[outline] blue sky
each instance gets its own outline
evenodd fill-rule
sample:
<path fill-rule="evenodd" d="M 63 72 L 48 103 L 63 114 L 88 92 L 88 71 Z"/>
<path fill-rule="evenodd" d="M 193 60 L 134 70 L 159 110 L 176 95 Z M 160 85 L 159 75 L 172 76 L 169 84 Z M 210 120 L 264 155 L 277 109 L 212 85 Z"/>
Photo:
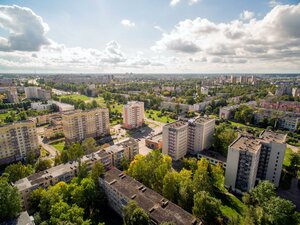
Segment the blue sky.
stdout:
<path fill-rule="evenodd" d="M 269 34 L 263 26 L 268 27 L 270 23 L 288 25 L 297 30 L 300 26 L 291 22 L 300 17 L 300 10 L 299 1 L 293 0 L 268 1 L 258 0 L 179 0 L 176 5 L 171 5 L 171 0 L 40 0 L 12 1 L 2 0 L 0 11 L 0 38 L 7 42 L 2 49 L 0 39 L 0 71 L 38 70 L 43 71 L 73 71 L 75 66 L 77 71 L 98 72 L 221 72 L 267 72 L 273 64 L 278 65 L 269 72 L 280 72 L 288 70 L 293 73 L 299 71 L 299 53 L 296 45 L 291 46 L 300 36 L 289 29 L 272 37 L 266 39 L 265 43 L 252 44 Z M 14 47 L 10 46 L 10 38 L 21 31 L 25 34 L 21 38 L 23 44 L 26 37 L 38 41 L 27 49 L 19 47 L 20 43 Z M 22 27 L 15 28 L 14 23 L 28 19 L 26 13 L 33 17 Z M 270 47 L 279 44 L 281 39 L 292 39 L 284 46 L 274 48 Z M 41 28 L 36 26 L 35 18 L 41 18 L 44 24 Z M 53 59 L 58 57 L 64 59 L 69 57 L 64 64 Z M 251 40 L 238 34 L 253 36 Z M 59 45 L 61 51 L 54 54 L 53 48 L 57 50 Z M 280 57 L 284 58 L 279 68 L 278 62 Z M 7 17 L 14 17 L 8 25 Z M 91 53 L 92 49 L 97 51 L 96 57 Z M 21 9 L 24 14 L 24 18 L 19 17 Z M 17 8 L 6 8 L 16 4 Z M 249 12 L 244 16 L 240 15 L 245 11 Z M 123 24 L 124 20 L 128 20 L 127 26 Z M 228 38 L 228 32 L 235 37 Z M 261 59 L 255 63 L 255 56 Z M 226 51 L 233 48 L 235 52 Z M 269 13 L 271 18 L 265 18 Z M 75 55 L 85 55 L 76 58 Z M 253 33 L 257 29 L 261 32 Z M 266 63 L 260 63 L 263 59 Z"/>

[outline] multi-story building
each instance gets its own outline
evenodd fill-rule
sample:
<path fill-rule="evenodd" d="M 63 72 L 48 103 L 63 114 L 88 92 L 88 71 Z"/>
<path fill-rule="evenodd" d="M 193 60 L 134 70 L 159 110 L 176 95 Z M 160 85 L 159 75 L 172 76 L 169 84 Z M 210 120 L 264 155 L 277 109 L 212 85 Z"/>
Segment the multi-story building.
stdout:
<path fill-rule="evenodd" d="M 293 88 L 292 89 L 292 96 L 295 97 L 300 97 L 300 88 L 299 87 L 295 87 Z"/>
<path fill-rule="evenodd" d="M 265 131 L 257 138 L 250 136 L 240 136 L 229 146 L 228 151 L 225 178 L 225 186 L 237 192 L 245 192 L 251 190 L 255 185 L 258 180 L 268 180 L 273 183 L 277 187 L 279 184 L 286 145 L 285 143 L 286 135 L 269 131 Z"/>
<path fill-rule="evenodd" d="M 37 156 L 39 155 L 39 150 L 37 134 L 35 124 L 33 121 L 28 120 L 0 126 L 0 165 L 9 163 L 25 159 L 28 153 L 32 153 Z"/>
<path fill-rule="evenodd" d="M 94 138 L 106 135 L 110 133 L 109 124 L 109 112 L 107 108 L 98 108 L 87 111 L 78 110 L 62 113 L 62 121 L 65 138 L 67 142 L 72 142 L 81 141 L 87 138 L 92 137 Z"/>
<path fill-rule="evenodd" d="M 59 110 L 59 112 L 65 112 L 75 110 L 75 109 L 74 105 L 72 105 L 56 101 L 51 101 L 51 103 L 57 106 Z"/>
<path fill-rule="evenodd" d="M 233 105 L 235 106 L 228 106 L 220 108 L 219 113 L 219 118 L 224 120 L 228 120 L 233 118 L 234 114 L 234 113 L 239 106 L 237 105 Z"/>
<path fill-rule="evenodd" d="M 69 182 L 78 174 L 79 170 L 79 165 L 78 161 L 73 161 L 68 163 L 59 165 L 40 172 L 34 174 L 19 180 L 14 184 L 18 189 L 21 195 L 22 205 L 23 210 L 30 210 L 30 193 L 34 190 L 40 187 L 44 188 L 48 188 L 48 187 L 57 183 L 61 181 L 65 182 Z M 113 166 L 112 157 L 111 155 L 102 150 L 97 151 L 97 152 L 84 156 L 80 159 L 82 164 L 84 163 L 87 165 L 87 169 L 91 170 L 93 166 L 96 162 L 101 162 L 107 170 Z"/>
<path fill-rule="evenodd" d="M 169 222 L 173 223 L 177 225 L 200 225 L 203 223 L 186 211 L 175 204 L 169 201 L 159 194 L 151 189 L 145 186 L 141 183 L 130 177 L 126 175 L 116 168 L 113 168 L 106 172 L 104 176 L 99 178 L 99 184 L 104 190 L 108 199 L 108 202 L 111 208 L 117 212 L 120 216 L 124 216 L 123 210 L 126 205 L 130 200 L 134 200 L 144 211 L 148 213 L 151 220 L 151 224 L 156 225 L 160 224 L 164 222 Z"/>
<path fill-rule="evenodd" d="M 33 102 L 32 101 L 31 106 L 32 109 L 40 111 L 41 110 L 48 110 L 50 109 L 52 105 L 51 103 L 47 103 L 45 104 L 42 102 Z"/>
<path fill-rule="evenodd" d="M 59 136 L 64 133 L 63 132 L 62 120 L 61 116 L 57 116 L 59 117 L 54 117 L 49 120 L 50 124 L 49 126 L 44 128 L 44 137 L 48 139 Z"/>
<path fill-rule="evenodd" d="M 137 142 L 132 138 L 128 138 L 126 139 L 116 143 L 113 145 L 103 149 L 112 156 L 112 159 L 113 165 L 119 168 L 120 168 L 123 157 L 124 158 L 129 162 L 133 160 L 136 155 L 139 154 L 139 147 L 138 142 Z"/>
<path fill-rule="evenodd" d="M 6 90 L 6 94 L 7 98 L 10 103 L 19 103 L 19 99 L 17 91 L 17 88 L 15 87 L 8 87 Z"/>
<path fill-rule="evenodd" d="M 284 101 L 274 102 L 270 99 L 266 99 L 268 100 L 261 100 L 259 104 L 260 104 L 260 107 L 267 109 L 272 109 L 281 111 L 290 112 L 300 113 L 300 104 L 299 102 L 291 101 Z"/>
<path fill-rule="evenodd" d="M 162 153 L 165 154 L 169 155 L 174 160 L 178 160 L 185 156 L 187 152 L 188 138 L 188 123 L 184 121 L 175 121 L 177 122 L 170 123 L 164 126 L 163 129 L 163 144 Z"/>
<path fill-rule="evenodd" d="M 123 106 L 123 127 L 126 129 L 132 129 L 140 127 L 144 124 L 144 103 L 142 102 L 134 101 L 130 101 L 130 102 Z"/>
<path fill-rule="evenodd" d="M 211 148 L 213 136 L 215 129 L 215 120 L 214 118 L 204 117 L 200 117 L 193 120 L 189 120 L 188 125 L 188 151 L 192 154 L 196 154 L 205 149 Z"/>
<path fill-rule="evenodd" d="M 35 99 L 46 100 L 50 100 L 51 98 L 51 90 L 47 90 L 40 88 L 42 87 L 31 86 L 29 87 L 25 87 L 24 89 L 25 93 L 25 97 L 28 99 Z"/>

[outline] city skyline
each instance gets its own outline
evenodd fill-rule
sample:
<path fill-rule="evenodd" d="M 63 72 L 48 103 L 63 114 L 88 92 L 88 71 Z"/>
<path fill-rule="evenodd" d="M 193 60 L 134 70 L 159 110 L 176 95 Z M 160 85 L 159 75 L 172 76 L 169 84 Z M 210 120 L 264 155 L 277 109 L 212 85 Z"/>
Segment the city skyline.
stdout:
<path fill-rule="evenodd" d="M 65 72 L 124 73 L 128 72 L 141 73 L 232 73 L 295 73 L 300 71 L 300 26 L 298 22 L 300 18 L 300 2 L 295 0 L 275 1 L 231 1 L 185 0 L 157 1 L 151 2 L 143 0 L 138 2 L 130 0 L 125 2 L 115 1 L 47 1 L 11 1 L 3 0 L 0 6 L 0 72 Z"/>

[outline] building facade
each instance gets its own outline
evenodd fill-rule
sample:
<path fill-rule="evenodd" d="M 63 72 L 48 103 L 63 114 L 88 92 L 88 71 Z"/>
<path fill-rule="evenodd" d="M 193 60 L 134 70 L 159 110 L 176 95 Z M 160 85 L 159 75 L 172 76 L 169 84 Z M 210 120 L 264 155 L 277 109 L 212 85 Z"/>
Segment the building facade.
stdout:
<path fill-rule="evenodd" d="M 190 153 L 195 155 L 202 151 L 211 147 L 212 143 L 213 136 L 215 129 L 215 119 L 213 118 L 203 117 L 199 117 L 194 120 L 190 120 L 188 123 L 188 150 Z"/>
<path fill-rule="evenodd" d="M 126 129 L 133 129 L 141 127 L 144 123 L 144 104 L 143 102 L 131 101 L 124 105 L 123 108 L 123 127 Z"/>
<path fill-rule="evenodd" d="M 269 131 L 265 131 L 257 138 L 250 136 L 240 136 L 230 145 L 228 149 L 227 162 L 225 176 L 225 186 L 237 192 L 246 192 L 252 189 L 258 180 L 268 180 L 278 187 L 280 179 L 282 167 L 286 146 L 285 141 L 286 135 Z"/>
<path fill-rule="evenodd" d="M 158 225 L 164 222 L 170 222 L 177 225 L 200 225 L 203 223 L 186 211 L 175 204 L 169 201 L 159 194 L 151 189 L 146 187 L 141 183 L 130 177 L 126 175 L 116 168 L 112 168 L 112 169 L 106 172 L 104 176 L 99 178 L 99 184 L 104 190 L 108 199 L 108 202 L 111 208 L 115 211 L 121 216 L 123 216 L 123 210 L 124 208 L 130 200 L 134 200 L 138 205 L 140 207 L 149 215 L 152 225 Z"/>
<path fill-rule="evenodd" d="M 33 121 L 23 121 L 10 124 L 6 125 L 0 126 L 0 165 L 14 162 L 26 159 L 26 157 L 29 153 L 33 153 L 35 156 L 39 156 L 39 150 L 38 139 L 35 124 Z"/>
<path fill-rule="evenodd" d="M 17 88 L 15 87 L 8 87 L 6 90 L 6 94 L 7 98 L 10 103 L 18 103 L 20 102 L 19 99 L 17 91 Z"/>
<path fill-rule="evenodd" d="M 106 135 L 110 133 L 109 122 L 109 110 L 106 108 L 98 108 L 87 111 L 78 110 L 74 111 L 66 112 L 62 114 L 62 121 L 65 138 L 67 142 L 74 142 L 81 141 L 87 138 L 92 137 L 94 138 Z"/>
<path fill-rule="evenodd" d="M 188 143 L 188 123 L 184 121 L 176 121 L 168 124 L 163 127 L 163 144 L 162 153 L 170 156 L 174 160 L 178 160 L 182 158 L 186 155 L 187 151 Z"/>
<path fill-rule="evenodd" d="M 50 100 L 51 98 L 51 90 L 42 89 L 41 87 L 31 86 L 29 87 L 25 87 L 24 89 L 25 93 L 25 97 L 28 99 L 35 99 L 46 100 Z"/>

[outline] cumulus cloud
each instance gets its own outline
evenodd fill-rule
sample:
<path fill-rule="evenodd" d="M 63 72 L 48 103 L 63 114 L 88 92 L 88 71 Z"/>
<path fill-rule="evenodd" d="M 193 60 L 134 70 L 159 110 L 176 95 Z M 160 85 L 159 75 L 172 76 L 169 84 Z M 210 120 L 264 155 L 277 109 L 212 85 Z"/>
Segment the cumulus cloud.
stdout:
<path fill-rule="evenodd" d="M 126 27 L 135 27 L 135 23 L 127 19 L 125 19 L 121 21 L 121 24 Z"/>
<path fill-rule="evenodd" d="M 6 37 L 0 37 L 0 51 L 37 51 L 44 45 L 49 45 L 50 43 L 49 39 L 45 36 L 49 28 L 43 21 L 41 17 L 37 16 L 31 9 L 14 5 L 15 6 L 10 6 L 0 5 L 0 27 L 8 31 L 10 36 Z"/>
<path fill-rule="evenodd" d="M 182 0 L 171 0 L 170 2 L 170 6 L 174 7 L 174 6 L 178 5 L 181 1 Z M 201 1 L 199 0 L 188 0 L 188 4 L 191 5 L 195 4 Z"/>
<path fill-rule="evenodd" d="M 245 63 L 250 60 L 269 60 L 280 59 L 283 61 L 291 59 L 296 60 L 300 60 L 300 22 L 300 4 L 296 5 L 281 5 L 274 8 L 261 20 L 253 19 L 254 14 L 245 10 L 241 16 L 242 20 L 235 20 L 228 23 L 215 23 L 206 19 L 198 18 L 191 20 L 180 21 L 169 33 L 164 32 L 161 39 L 156 42 L 152 50 L 161 52 L 166 51 L 175 51 L 179 53 L 191 54 L 195 54 L 199 57 L 206 57 L 210 62 L 217 63 Z M 219 57 L 226 56 L 226 59 Z"/>
<path fill-rule="evenodd" d="M 279 1 L 277 0 L 270 0 L 269 3 L 269 7 L 273 8 L 274 7 L 278 5 L 279 5 L 283 4 Z"/>
<path fill-rule="evenodd" d="M 253 12 L 246 10 L 244 10 L 240 15 L 240 19 L 245 20 L 249 20 L 253 18 L 255 14 Z"/>

